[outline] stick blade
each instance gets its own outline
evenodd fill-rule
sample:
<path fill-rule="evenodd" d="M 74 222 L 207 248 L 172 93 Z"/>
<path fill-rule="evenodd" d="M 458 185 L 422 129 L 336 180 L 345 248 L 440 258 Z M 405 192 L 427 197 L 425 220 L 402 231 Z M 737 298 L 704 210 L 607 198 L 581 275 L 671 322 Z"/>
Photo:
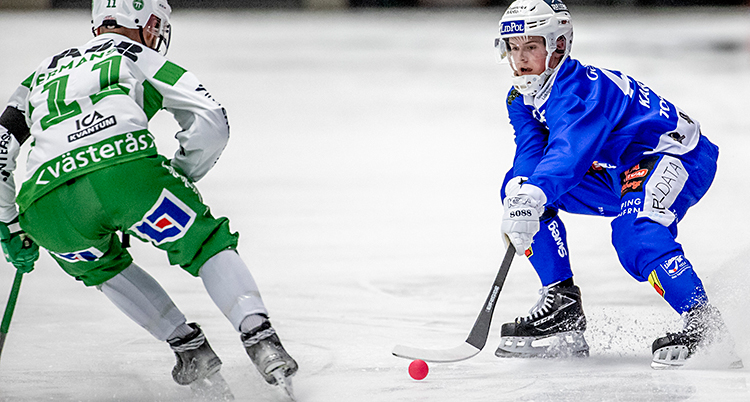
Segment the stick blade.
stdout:
<path fill-rule="evenodd" d="M 428 362 L 455 362 L 468 359 L 478 354 L 481 350 L 465 342 L 457 347 L 450 349 L 425 349 L 417 348 L 401 345 L 396 345 L 392 352 L 394 356 L 413 360 L 418 359 Z"/>

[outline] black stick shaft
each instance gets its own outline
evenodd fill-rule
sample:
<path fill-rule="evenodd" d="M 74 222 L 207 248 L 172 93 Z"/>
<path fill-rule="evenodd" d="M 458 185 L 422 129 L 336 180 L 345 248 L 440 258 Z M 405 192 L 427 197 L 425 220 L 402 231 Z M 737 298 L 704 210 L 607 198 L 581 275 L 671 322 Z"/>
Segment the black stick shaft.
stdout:
<path fill-rule="evenodd" d="M 466 341 L 469 344 L 480 350 L 485 346 L 487 340 L 494 311 L 499 294 L 507 277 L 508 272 L 516 251 L 514 245 L 510 244 L 509 245 L 496 277 L 491 290 L 482 309 L 479 314 Z"/>
<path fill-rule="evenodd" d="M 17 270 L 9 297 L 0 327 L 0 355 L 1 355 L 7 333 L 9 329 L 11 319 L 13 314 L 20 289 L 21 281 L 23 276 L 23 272 Z"/>

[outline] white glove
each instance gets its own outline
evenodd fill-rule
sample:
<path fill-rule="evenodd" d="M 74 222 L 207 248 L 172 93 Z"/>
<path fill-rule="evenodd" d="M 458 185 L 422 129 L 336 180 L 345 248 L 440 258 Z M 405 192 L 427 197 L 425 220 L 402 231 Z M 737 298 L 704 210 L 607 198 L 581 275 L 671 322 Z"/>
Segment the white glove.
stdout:
<path fill-rule="evenodd" d="M 522 176 L 515 176 L 507 182 L 505 188 L 505 192 L 506 198 L 517 196 L 520 190 L 522 185 L 528 180 L 528 177 Z"/>
<path fill-rule="evenodd" d="M 508 196 L 504 201 L 504 212 L 501 229 L 507 240 L 515 246 L 517 255 L 524 255 L 525 251 L 531 246 L 534 235 L 540 230 L 540 217 L 544 211 L 544 205 L 546 201 L 546 197 L 539 187 L 524 184 L 517 195 L 513 196 Z"/>

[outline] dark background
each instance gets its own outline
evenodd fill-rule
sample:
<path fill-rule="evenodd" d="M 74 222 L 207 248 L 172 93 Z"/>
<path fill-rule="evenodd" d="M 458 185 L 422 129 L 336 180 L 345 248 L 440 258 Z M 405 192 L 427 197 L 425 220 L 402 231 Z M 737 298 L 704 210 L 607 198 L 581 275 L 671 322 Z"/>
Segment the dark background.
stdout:
<path fill-rule="evenodd" d="M 566 5 L 602 6 L 649 7 L 712 6 L 732 6 L 747 5 L 749 0 L 716 0 L 712 1 L 700 0 L 600 0 L 596 1 L 590 0 L 567 0 Z M 180 8 L 298 8 L 303 8 L 303 0 L 170 0 L 169 2 L 173 9 Z M 349 7 L 412 7 L 425 6 L 425 3 L 418 0 L 348 0 Z M 52 8 L 90 8 L 91 0 L 52 0 Z M 474 0 L 474 6 L 508 6 L 513 0 Z"/>

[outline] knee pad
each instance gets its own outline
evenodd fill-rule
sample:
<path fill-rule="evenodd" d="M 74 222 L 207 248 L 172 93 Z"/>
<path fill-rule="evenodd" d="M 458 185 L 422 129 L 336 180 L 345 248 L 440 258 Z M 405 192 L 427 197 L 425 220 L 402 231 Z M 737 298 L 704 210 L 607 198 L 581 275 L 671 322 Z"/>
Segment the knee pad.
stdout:
<path fill-rule="evenodd" d="M 676 241 L 673 233 L 669 228 L 647 218 L 637 218 L 636 214 L 620 215 L 612 221 L 612 243 L 616 250 L 620 261 L 625 270 L 638 281 L 646 281 L 654 267 L 672 256 L 683 254 L 682 246 Z"/>

